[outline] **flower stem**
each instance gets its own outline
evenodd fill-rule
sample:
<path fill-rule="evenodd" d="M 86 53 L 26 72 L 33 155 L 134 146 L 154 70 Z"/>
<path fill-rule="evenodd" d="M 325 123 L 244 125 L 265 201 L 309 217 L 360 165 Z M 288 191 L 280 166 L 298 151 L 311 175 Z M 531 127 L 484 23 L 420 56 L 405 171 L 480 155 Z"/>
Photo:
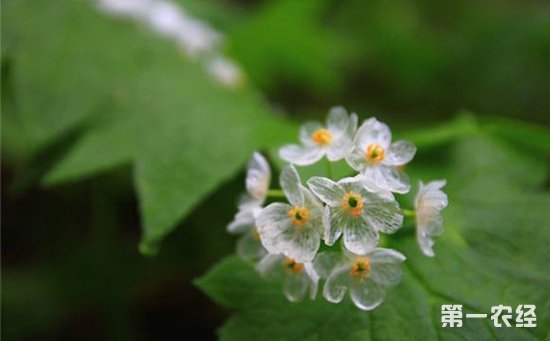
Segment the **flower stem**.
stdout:
<path fill-rule="evenodd" d="M 401 210 L 404 216 L 407 217 L 414 217 L 416 216 L 416 212 L 415 210 L 403 209 Z"/>
<path fill-rule="evenodd" d="M 333 179 L 333 174 L 332 165 L 328 158 L 325 158 L 325 160 L 327 176 L 329 179 Z"/>
<path fill-rule="evenodd" d="M 278 197 L 283 198 L 285 197 L 285 193 L 282 190 L 278 189 L 269 189 L 267 193 L 268 196 L 273 197 Z"/>

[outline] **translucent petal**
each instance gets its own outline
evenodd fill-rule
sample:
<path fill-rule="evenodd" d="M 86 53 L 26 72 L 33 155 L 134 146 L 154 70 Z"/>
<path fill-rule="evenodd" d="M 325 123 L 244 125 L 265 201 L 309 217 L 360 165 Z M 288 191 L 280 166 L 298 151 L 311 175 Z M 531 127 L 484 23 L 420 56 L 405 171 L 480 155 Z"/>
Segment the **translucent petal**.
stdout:
<path fill-rule="evenodd" d="M 328 278 L 332 272 L 337 267 L 342 264 L 343 260 L 342 254 L 339 252 L 329 251 L 319 253 L 315 259 L 314 264 L 315 269 L 318 275 L 322 278 Z"/>
<path fill-rule="evenodd" d="M 433 257 L 434 255 L 433 247 L 434 243 L 432 236 L 419 228 L 417 228 L 417 240 L 419 247 L 424 255 L 428 256 L 429 257 Z"/>
<path fill-rule="evenodd" d="M 345 226 L 348 225 L 349 215 L 345 214 L 340 208 L 330 208 L 330 221 L 329 225 L 325 228 L 324 239 L 326 244 L 330 246 L 334 244 L 340 237 L 342 233 Z"/>
<path fill-rule="evenodd" d="M 335 207 L 341 205 L 341 201 L 345 193 L 336 183 L 330 179 L 323 177 L 312 177 L 306 182 L 311 191 L 325 203 L 330 206 Z"/>
<path fill-rule="evenodd" d="M 364 153 L 368 145 L 373 144 L 377 144 L 386 151 L 389 148 L 391 140 L 391 132 L 388 126 L 384 123 L 380 122 L 375 118 L 370 118 L 363 123 L 359 128 L 356 134 L 355 141 L 355 145 Z"/>
<path fill-rule="evenodd" d="M 318 288 L 318 284 L 320 277 L 313 265 L 313 263 L 305 263 L 304 266 L 305 273 L 309 276 L 310 288 L 310 299 L 315 299 L 317 294 Z"/>
<path fill-rule="evenodd" d="M 308 188 L 300 184 L 300 188 L 304 196 L 304 206 L 305 206 L 311 209 L 318 208 L 322 208 L 323 206 L 321 202 L 315 194 Z"/>
<path fill-rule="evenodd" d="M 310 282 L 307 274 L 303 271 L 298 274 L 288 274 L 284 280 L 283 289 L 285 295 L 289 301 L 293 302 L 297 302 L 302 301 L 306 293 Z"/>
<path fill-rule="evenodd" d="M 366 178 L 364 184 L 368 182 L 375 184 L 380 189 L 402 194 L 407 193 L 410 189 L 410 183 L 407 175 L 403 172 L 401 172 L 394 167 L 390 166 L 378 165 L 377 166 L 367 167 L 363 173 L 364 178 Z"/>
<path fill-rule="evenodd" d="M 394 166 L 404 165 L 405 164 L 412 160 L 416 152 L 416 147 L 411 143 L 407 141 L 400 140 L 392 144 L 385 158 L 383 163 L 387 165 Z"/>
<path fill-rule="evenodd" d="M 321 233 L 318 229 L 320 227 L 312 224 L 307 224 L 302 227 L 297 228 L 293 227 L 281 234 L 277 240 L 282 247 L 281 252 L 291 258 L 303 263 L 313 261 L 314 258 L 320 246 Z"/>
<path fill-rule="evenodd" d="M 356 113 L 352 113 L 350 116 L 349 124 L 347 130 L 347 135 L 353 140 L 355 136 L 356 131 L 358 126 L 358 117 Z"/>
<path fill-rule="evenodd" d="M 277 254 L 267 254 L 256 266 L 256 270 L 261 274 L 262 278 L 269 279 L 274 279 L 281 278 L 285 274 L 285 270 L 283 264 L 284 256 Z"/>
<path fill-rule="evenodd" d="M 371 278 L 376 282 L 382 286 L 392 286 L 398 284 L 401 279 L 403 273 L 400 264 L 406 259 L 404 255 L 396 251 L 391 249 L 378 248 L 369 254 L 371 262 Z"/>
<path fill-rule="evenodd" d="M 338 139 L 332 144 L 325 148 L 327 157 L 331 161 L 337 161 L 342 159 L 350 152 L 353 147 L 353 143 L 351 139 L 344 135 Z"/>
<path fill-rule="evenodd" d="M 440 189 L 446 185 L 446 180 L 437 180 L 429 183 L 425 185 L 421 182 L 419 182 L 419 188 L 418 193 L 415 199 L 415 206 L 418 210 L 424 207 L 433 207 L 440 210 L 444 209 L 448 204 L 448 198 L 446 194 Z"/>
<path fill-rule="evenodd" d="M 255 152 L 253 156 L 248 165 L 247 172 L 246 183 L 246 187 L 249 194 L 254 198 L 262 203 L 265 199 L 268 190 L 270 185 L 271 177 L 271 172 L 268 164 L 265 158 L 259 153 Z"/>
<path fill-rule="evenodd" d="M 416 214 L 417 234 L 417 241 L 422 252 L 427 256 L 434 256 L 433 248 L 434 242 L 432 237 L 443 233 L 443 221 L 439 209 L 432 207 L 426 207 L 420 210 L 417 210 Z"/>
<path fill-rule="evenodd" d="M 346 265 L 333 270 L 326 282 L 323 289 L 323 295 L 328 301 L 333 303 L 337 303 L 341 302 L 344 297 L 349 281 L 349 275 L 350 267 Z"/>
<path fill-rule="evenodd" d="M 300 131 L 300 141 L 306 146 L 312 147 L 316 145 L 312 138 L 312 134 L 319 129 L 325 128 L 324 127 L 321 123 L 317 122 L 306 122 L 301 126 Z"/>
<path fill-rule="evenodd" d="M 251 229 L 248 233 L 244 233 L 237 243 L 236 249 L 238 256 L 245 260 L 256 260 L 261 258 L 266 255 L 266 251 L 259 239 L 257 239 Z"/>
<path fill-rule="evenodd" d="M 273 203 L 264 208 L 263 210 L 256 220 L 256 226 L 263 245 L 269 252 L 274 254 L 281 253 L 286 246 L 282 240 L 281 242 L 281 235 L 285 233 L 288 230 L 293 228 L 288 215 L 288 211 L 292 208 L 288 205 L 283 203 Z"/>
<path fill-rule="evenodd" d="M 345 108 L 341 106 L 337 106 L 330 109 L 327 120 L 327 126 L 332 135 L 335 140 L 346 134 L 350 123 L 349 121 L 349 117 Z"/>
<path fill-rule="evenodd" d="M 441 210 L 445 208 L 448 204 L 448 200 L 447 195 L 440 189 L 447 183 L 443 180 L 429 182 L 426 186 L 420 182 L 419 187 L 419 191 L 415 199 L 417 234 L 417 241 L 421 250 L 426 256 L 434 256 L 433 247 L 434 243 L 432 237 L 443 233 L 443 220 L 441 216 Z"/>
<path fill-rule="evenodd" d="M 356 146 L 353 146 L 351 150 L 347 153 L 345 157 L 346 161 L 354 170 L 359 171 L 363 171 L 366 167 L 365 151 L 361 149 Z"/>
<path fill-rule="evenodd" d="M 227 227 L 227 231 L 231 233 L 242 233 L 250 229 L 255 225 L 255 219 L 254 212 L 253 208 L 245 208 L 239 210 L 236 214 L 233 220 Z"/>
<path fill-rule="evenodd" d="M 374 228 L 379 231 L 385 233 L 394 233 L 402 226 L 403 220 L 403 215 L 396 201 L 391 202 L 383 200 L 371 201 L 367 200 L 362 214 L 364 219 Z"/>
<path fill-rule="evenodd" d="M 279 156 L 284 160 L 292 164 L 303 166 L 310 165 L 318 161 L 322 158 L 324 154 L 324 150 L 317 146 L 311 146 L 303 147 L 296 145 L 287 145 L 282 147 L 279 151 Z"/>
<path fill-rule="evenodd" d="M 369 253 L 370 260 L 372 264 L 392 264 L 404 262 L 406 258 L 403 254 L 397 251 L 392 249 L 380 248 L 376 248 Z"/>
<path fill-rule="evenodd" d="M 299 176 L 294 166 L 289 165 L 284 167 L 280 175 L 280 185 L 284 192 L 289 202 L 293 205 L 304 205 L 304 195 L 300 187 L 301 181 Z"/>
<path fill-rule="evenodd" d="M 383 302 L 385 296 L 385 292 L 384 288 L 379 285 L 375 282 L 367 279 L 362 281 L 354 280 L 350 286 L 350 293 L 353 303 L 359 308 L 367 311 L 372 310 L 378 306 Z"/>
<path fill-rule="evenodd" d="M 359 255 L 363 255 L 375 248 L 379 240 L 379 236 L 377 232 L 373 227 L 369 226 L 365 220 L 361 217 L 357 217 L 349 220 L 344 229 L 344 244 L 347 249 L 352 252 Z"/>

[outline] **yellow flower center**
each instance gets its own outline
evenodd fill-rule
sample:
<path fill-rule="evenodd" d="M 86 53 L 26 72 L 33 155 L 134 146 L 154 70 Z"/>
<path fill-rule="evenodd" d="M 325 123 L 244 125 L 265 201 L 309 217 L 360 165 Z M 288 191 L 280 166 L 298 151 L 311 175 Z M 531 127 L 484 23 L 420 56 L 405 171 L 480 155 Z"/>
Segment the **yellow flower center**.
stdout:
<path fill-rule="evenodd" d="M 317 145 L 322 146 L 326 146 L 332 143 L 332 139 L 333 139 L 331 134 L 330 131 L 324 128 L 320 128 L 313 132 L 311 136 L 312 139 Z"/>
<path fill-rule="evenodd" d="M 371 265 L 369 257 L 358 257 L 355 262 L 351 267 L 350 275 L 359 279 L 362 280 L 369 277 L 370 275 Z"/>
<path fill-rule="evenodd" d="M 357 194 L 352 191 L 351 191 L 347 193 L 342 197 L 342 207 L 344 211 L 345 212 L 354 217 L 360 216 L 362 211 L 363 205 L 362 197 L 358 194 Z"/>
<path fill-rule="evenodd" d="M 298 274 L 302 272 L 304 267 L 303 263 L 296 262 L 293 258 L 285 257 L 283 264 L 284 268 L 294 274 Z"/>
<path fill-rule="evenodd" d="M 292 224 L 298 227 L 302 227 L 303 225 L 307 223 L 309 216 L 309 211 L 306 207 L 296 206 L 294 207 L 288 211 L 288 216 L 290 217 L 291 221 Z"/>
<path fill-rule="evenodd" d="M 367 147 L 365 155 L 366 160 L 370 162 L 375 164 L 379 163 L 384 160 L 385 154 L 385 150 L 377 144 L 369 144 Z"/>

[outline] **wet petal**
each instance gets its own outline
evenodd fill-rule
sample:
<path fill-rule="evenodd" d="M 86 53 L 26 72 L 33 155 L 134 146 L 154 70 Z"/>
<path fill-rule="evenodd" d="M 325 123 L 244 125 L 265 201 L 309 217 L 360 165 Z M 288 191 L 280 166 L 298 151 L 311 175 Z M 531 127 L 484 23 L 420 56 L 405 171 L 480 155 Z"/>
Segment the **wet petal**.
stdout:
<path fill-rule="evenodd" d="M 427 256 L 434 256 L 433 247 L 434 242 L 432 236 L 443 234 L 443 220 L 441 214 L 441 210 L 445 208 L 448 204 L 448 200 L 447 195 L 440 189 L 447 183 L 443 180 L 430 182 L 426 186 L 420 182 L 419 187 L 419 191 L 415 199 L 417 234 L 417 241 L 422 252 Z"/>
<path fill-rule="evenodd" d="M 377 248 L 370 252 L 369 255 L 372 264 L 383 264 L 400 263 L 405 261 L 406 257 L 401 253 L 397 251 L 392 249 L 381 248 Z"/>
<path fill-rule="evenodd" d="M 315 146 L 311 146 L 303 147 L 296 145 L 287 145 L 282 147 L 279 151 L 279 156 L 284 160 L 292 164 L 303 166 L 312 164 L 318 161 L 323 157 L 324 153 L 322 148 Z"/>
<path fill-rule="evenodd" d="M 366 165 L 365 151 L 361 149 L 356 146 L 353 146 L 351 150 L 347 153 L 345 157 L 346 161 L 354 170 L 358 171 L 362 171 L 366 168 L 367 164 Z"/>
<path fill-rule="evenodd" d="M 315 194 L 308 188 L 300 184 L 300 188 L 304 196 L 304 206 L 308 207 L 309 209 L 322 208 L 323 206 L 321 202 Z"/>
<path fill-rule="evenodd" d="M 437 180 L 429 183 L 425 185 L 421 182 L 419 182 L 419 190 L 417 195 L 415 199 L 415 206 L 418 210 L 424 207 L 432 207 L 441 210 L 448 205 L 448 198 L 446 194 L 441 190 L 446 184 L 446 180 Z"/>
<path fill-rule="evenodd" d="M 349 215 L 345 214 L 340 208 L 331 208 L 330 211 L 330 221 L 328 226 L 326 226 L 324 236 L 325 244 L 330 246 L 334 244 L 340 237 L 343 231 L 344 227 L 348 225 Z"/>
<path fill-rule="evenodd" d="M 358 117 L 356 113 L 352 113 L 350 116 L 349 124 L 347 130 L 347 134 L 353 141 L 358 125 Z"/>
<path fill-rule="evenodd" d="M 339 206 L 343 197 L 345 193 L 336 183 L 330 179 L 323 177 L 311 177 L 307 182 L 308 186 L 315 195 L 320 198 L 323 202 L 332 207 Z"/>
<path fill-rule="evenodd" d="M 281 252 L 286 246 L 280 236 L 288 230 L 293 228 L 288 215 L 288 211 L 292 208 L 288 205 L 283 203 L 272 203 L 262 210 L 262 211 L 256 220 L 257 229 L 262 243 L 269 252 L 276 254 Z"/>
<path fill-rule="evenodd" d="M 389 128 L 386 124 L 379 121 L 375 118 L 370 118 L 363 123 L 359 128 L 356 134 L 355 141 L 355 145 L 364 153 L 368 145 L 373 144 L 377 144 L 385 150 L 389 148 L 391 140 L 391 132 Z"/>
<path fill-rule="evenodd" d="M 294 166 L 289 165 L 284 167 L 280 175 L 280 185 L 284 192 L 289 202 L 293 205 L 303 205 L 304 201 L 304 195 L 300 187 L 301 181 L 299 176 Z"/>
<path fill-rule="evenodd" d="M 403 165 L 411 161 L 414 156 L 416 152 L 416 147 L 411 143 L 407 141 L 400 140 L 392 144 L 386 157 L 384 160 L 384 164 L 392 166 L 396 166 Z"/>
<path fill-rule="evenodd" d="M 390 234 L 395 232 L 402 226 L 403 220 L 403 215 L 396 201 L 386 201 L 380 199 L 376 201 L 370 201 L 367 199 L 363 213 L 363 217 L 372 227 L 381 232 Z"/>
<path fill-rule="evenodd" d="M 410 183 L 407 175 L 403 172 L 398 171 L 395 167 L 389 166 L 380 165 L 366 168 L 363 174 L 366 179 L 364 184 L 369 183 L 374 184 L 380 189 L 402 194 L 407 193 L 410 189 Z"/>
<path fill-rule="evenodd" d="M 353 143 L 351 139 L 346 136 L 342 136 L 333 143 L 326 148 L 327 158 L 331 161 L 337 161 L 343 159 L 350 152 L 353 147 Z"/>
<path fill-rule="evenodd" d="M 331 274 L 328 278 L 324 286 L 323 291 L 323 295 L 328 301 L 333 303 L 337 303 L 341 302 L 345 294 L 349 280 L 349 276 L 348 274 L 350 270 L 349 266 L 343 266 L 333 270 Z"/>
<path fill-rule="evenodd" d="M 247 169 L 246 186 L 248 193 L 254 198 L 262 203 L 266 196 L 270 185 L 271 177 L 271 172 L 268 164 L 265 158 L 258 152 L 254 152 L 253 156 L 248 165 Z"/>
<path fill-rule="evenodd" d="M 288 274 L 284 280 L 283 289 L 285 295 L 289 301 L 293 302 L 297 302 L 302 301 L 307 291 L 309 282 L 307 274 L 303 272 L 299 274 Z"/>
<path fill-rule="evenodd" d="M 375 248 L 379 240 L 379 236 L 377 232 L 373 227 L 369 226 L 363 218 L 357 217 L 358 218 L 349 219 L 348 223 L 344 229 L 344 244 L 347 249 L 352 252 L 359 255 L 363 255 Z"/>
<path fill-rule="evenodd" d="M 261 242 L 255 235 L 251 228 L 250 231 L 246 233 L 241 237 L 237 243 L 236 250 L 239 257 L 245 260 L 256 260 L 261 258 L 267 253 L 263 246 Z"/>
<path fill-rule="evenodd" d="M 278 242 L 282 247 L 280 251 L 288 257 L 302 263 L 314 261 L 313 260 L 320 246 L 321 233 L 318 230 L 318 226 L 311 226 L 311 224 L 307 224 L 303 227 L 299 228 L 292 227 L 279 236 Z"/>
<path fill-rule="evenodd" d="M 276 254 L 267 254 L 256 266 L 256 270 L 260 273 L 261 277 L 267 279 L 274 279 L 281 278 L 285 274 L 285 270 L 283 264 L 284 256 Z"/>
<path fill-rule="evenodd" d="M 305 272 L 309 278 L 310 288 L 310 299 L 315 299 L 317 294 L 318 288 L 318 283 L 320 278 L 318 273 L 316 271 L 312 263 L 306 263 L 305 262 L 304 267 Z"/>
<path fill-rule="evenodd" d="M 349 121 L 349 117 L 345 108 L 341 106 L 337 106 L 330 109 L 327 120 L 327 126 L 332 135 L 335 140 L 339 138 L 346 133 L 350 123 Z"/>
<path fill-rule="evenodd" d="M 328 278 L 332 272 L 334 270 L 340 265 L 341 265 L 343 261 L 343 257 L 341 253 L 332 251 L 320 252 L 315 259 L 314 264 L 315 269 L 318 274 L 321 278 Z"/>
<path fill-rule="evenodd" d="M 363 310 L 367 311 L 372 310 L 378 306 L 383 302 L 385 296 L 385 292 L 384 288 L 379 285 L 375 282 L 371 280 L 366 280 L 362 281 L 354 280 L 350 286 L 350 293 L 352 300 L 357 307 Z"/>
<path fill-rule="evenodd" d="M 434 255 L 433 247 L 434 243 L 432 236 L 424 231 L 418 228 L 417 229 L 417 242 L 423 254 L 429 257 L 433 257 Z"/>
<path fill-rule="evenodd" d="M 245 208 L 239 210 L 235 216 L 233 220 L 227 227 L 227 231 L 231 233 L 241 233 L 246 231 L 255 225 L 255 221 L 254 210 L 251 208 Z"/>

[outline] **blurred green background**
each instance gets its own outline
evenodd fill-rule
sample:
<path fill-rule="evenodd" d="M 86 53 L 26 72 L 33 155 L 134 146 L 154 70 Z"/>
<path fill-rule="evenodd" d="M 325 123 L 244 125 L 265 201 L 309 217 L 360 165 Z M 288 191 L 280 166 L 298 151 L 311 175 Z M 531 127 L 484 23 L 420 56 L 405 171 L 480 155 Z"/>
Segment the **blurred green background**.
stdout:
<path fill-rule="evenodd" d="M 252 150 L 272 151 L 283 143 L 296 141 L 298 123 L 308 119 L 323 119 L 330 106 L 342 105 L 364 118 L 375 115 L 425 150 L 412 170 L 414 179 L 446 177 L 452 164 L 447 157 L 455 142 L 480 129 L 505 142 L 506 149 L 528 156 L 537 163 L 517 173 L 537 180 L 524 186 L 545 194 L 548 190 L 550 99 L 550 7 L 546 1 L 390 0 L 177 1 L 188 13 L 207 22 L 225 36 L 222 52 L 241 66 L 247 76 L 243 84 L 232 89 L 219 85 L 206 73 L 203 63 L 182 54 L 171 42 L 134 21 L 105 15 L 90 1 L 3 1 L 2 5 L 2 335 L 6 340 L 45 339 L 166 339 L 200 334 L 200 339 L 212 339 L 229 313 L 206 297 L 192 282 L 220 259 L 232 253 L 235 238 L 224 231 L 235 211 L 236 199 L 243 190 L 244 166 Z M 495 163 L 490 175 L 509 174 L 515 163 Z M 473 143 L 474 162 L 482 163 L 492 155 Z M 550 230 L 545 215 L 537 228 Z M 524 182 L 514 173 L 509 181 Z M 544 263 L 540 257 L 534 268 Z"/>

